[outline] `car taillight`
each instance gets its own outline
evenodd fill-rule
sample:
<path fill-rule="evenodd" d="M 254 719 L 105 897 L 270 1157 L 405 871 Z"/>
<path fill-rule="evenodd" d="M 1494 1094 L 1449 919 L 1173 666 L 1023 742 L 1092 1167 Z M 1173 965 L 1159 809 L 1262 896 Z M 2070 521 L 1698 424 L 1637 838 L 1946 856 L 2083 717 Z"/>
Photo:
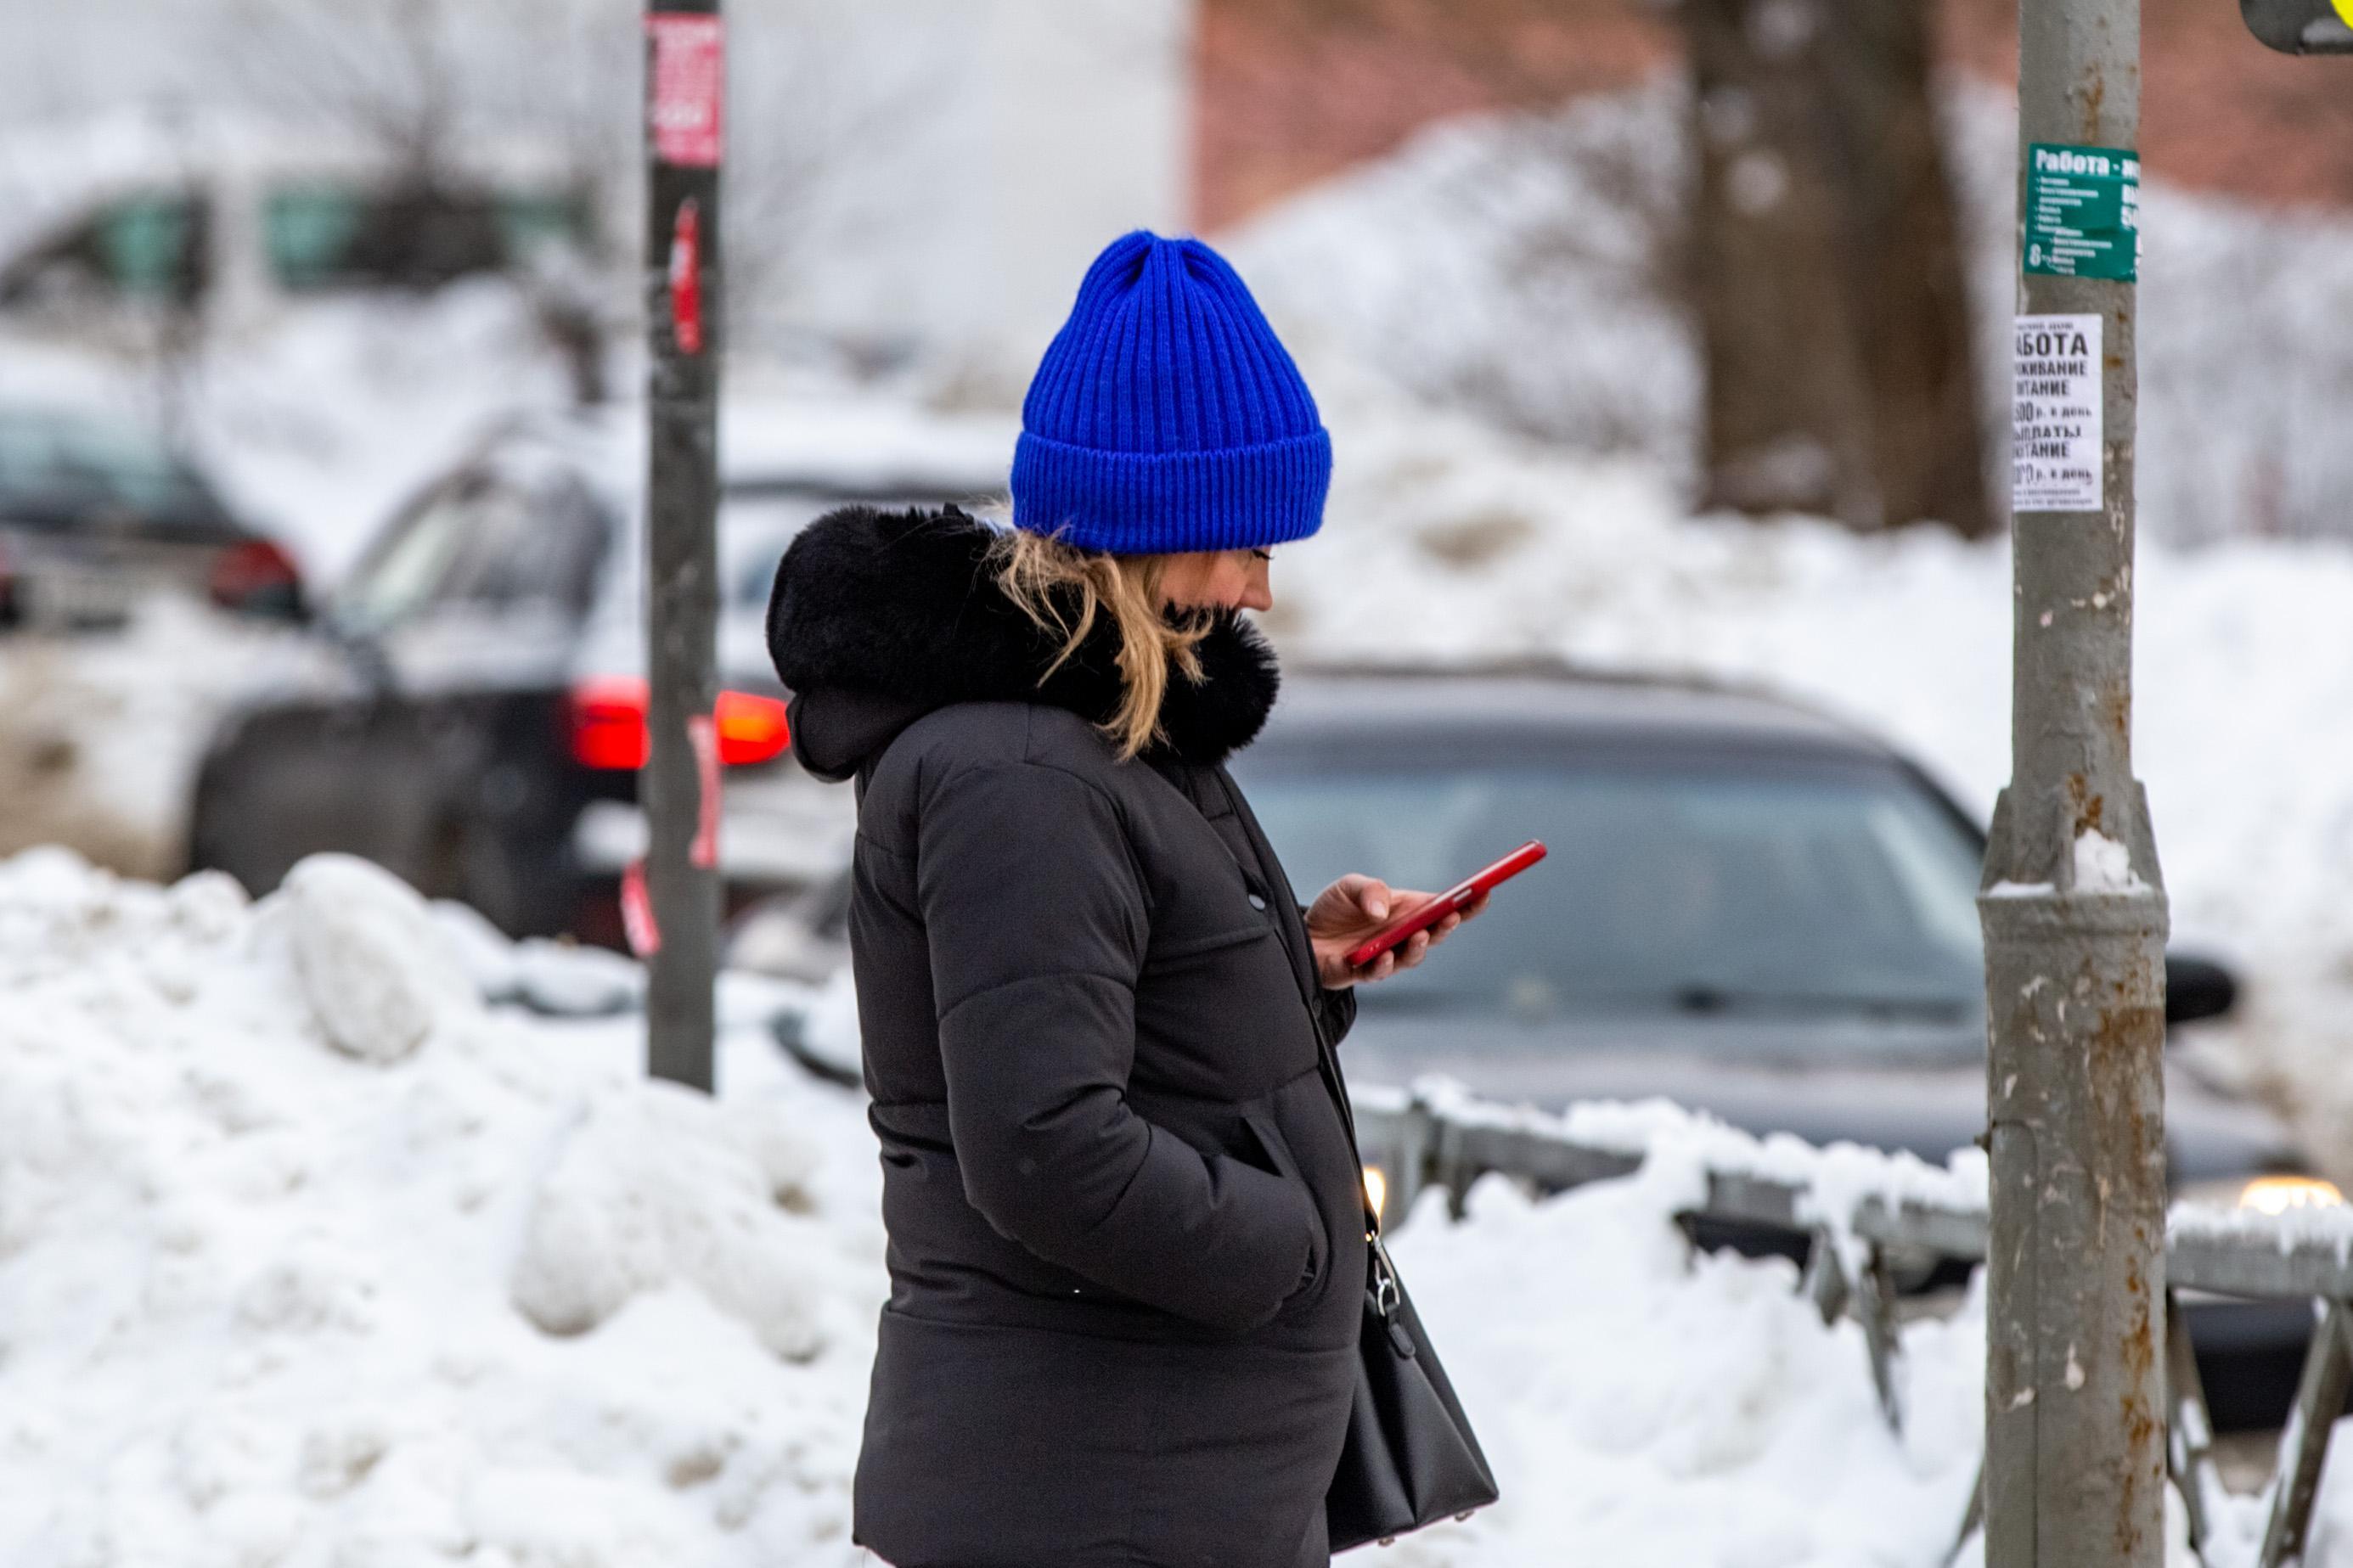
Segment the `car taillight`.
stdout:
<path fill-rule="evenodd" d="M 210 578 L 210 595 L 216 604 L 226 609 L 249 613 L 292 615 L 301 613 L 301 574 L 292 558 L 274 542 L 254 538 L 229 547 L 216 559 Z"/>
<path fill-rule="evenodd" d="M 628 678 L 608 678 L 582 681 L 570 693 L 570 741 L 573 758 L 584 766 L 596 769 L 636 770 L 645 765 L 649 751 L 648 719 L 649 692 L 646 681 Z"/>
<path fill-rule="evenodd" d="M 723 691 L 716 701 L 715 716 L 720 762 L 728 765 L 748 765 L 768 762 L 782 754 L 790 743 L 786 703 L 772 697 L 733 691 Z"/>
<path fill-rule="evenodd" d="M 645 765 L 649 752 L 647 682 L 634 678 L 614 677 L 582 681 L 570 692 L 569 728 L 572 755 L 584 766 L 598 769 L 635 770 Z M 768 762 L 782 754 L 790 742 L 786 703 L 775 698 L 736 691 L 721 692 L 714 714 L 720 763 L 729 765 L 749 765 Z"/>

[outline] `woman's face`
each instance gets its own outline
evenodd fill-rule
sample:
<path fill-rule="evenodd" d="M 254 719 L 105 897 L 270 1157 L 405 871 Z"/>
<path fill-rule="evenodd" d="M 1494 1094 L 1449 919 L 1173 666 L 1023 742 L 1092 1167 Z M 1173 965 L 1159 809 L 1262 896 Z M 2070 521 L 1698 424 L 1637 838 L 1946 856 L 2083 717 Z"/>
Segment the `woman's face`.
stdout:
<path fill-rule="evenodd" d="M 1161 594 L 1167 605 L 1179 609 L 1247 608 L 1264 612 L 1273 607 L 1270 579 L 1271 551 L 1261 548 L 1170 554 L 1161 578 Z"/>

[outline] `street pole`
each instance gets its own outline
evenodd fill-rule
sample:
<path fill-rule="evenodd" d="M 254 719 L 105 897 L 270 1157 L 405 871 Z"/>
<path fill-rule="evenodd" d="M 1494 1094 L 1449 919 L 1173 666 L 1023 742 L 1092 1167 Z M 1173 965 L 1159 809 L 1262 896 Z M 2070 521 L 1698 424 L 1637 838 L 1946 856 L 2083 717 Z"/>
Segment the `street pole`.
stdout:
<path fill-rule="evenodd" d="M 650 1075 L 709 1090 L 713 1087 L 712 1047 L 719 885 L 716 868 L 719 772 L 713 716 L 716 700 L 716 405 L 720 290 L 720 179 L 725 54 L 718 0 L 654 0 L 647 14 L 648 267 L 645 285 L 650 342 L 648 563 L 649 751 L 639 786 L 649 833 L 641 881 L 635 890 L 632 942 L 648 958 L 648 1065 Z"/>
<path fill-rule="evenodd" d="M 2155 1568 L 2163 1562 L 2165 1167 L 2161 1079 L 2167 907 L 2145 795 L 2132 771 L 2130 747 L 2138 194 L 2139 0 L 2020 0 L 2021 252 L 2015 351 L 2013 774 L 1997 806 L 1979 904 L 1987 957 L 1991 1228 L 1989 1265 L 1985 1563 L 1992 1568 Z"/>

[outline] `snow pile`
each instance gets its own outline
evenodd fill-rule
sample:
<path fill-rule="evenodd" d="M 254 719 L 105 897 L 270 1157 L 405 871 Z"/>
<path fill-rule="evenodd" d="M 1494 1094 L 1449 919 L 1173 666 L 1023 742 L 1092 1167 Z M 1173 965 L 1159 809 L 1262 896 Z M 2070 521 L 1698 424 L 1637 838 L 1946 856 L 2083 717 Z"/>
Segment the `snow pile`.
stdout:
<path fill-rule="evenodd" d="M 282 899 L 291 958 L 305 1000 L 330 1044 L 364 1061 L 387 1062 L 406 1056 L 433 1035 L 466 1026 L 478 1005 L 478 993 L 422 900 L 398 879 L 370 862 L 346 855 L 322 855 L 301 862 L 285 879 Z"/>
<path fill-rule="evenodd" d="M 306 862 L 282 894 L 252 906 L 223 878 L 198 877 L 169 889 L 121 881 L 49 850 L 0 865 L 0 1561 L 17 1565 L 376 1563 L 847 1564 L 848 1485 L 883 1281 L 871 1141 L 848 1099 L 806 1081 L 753 1029 L 728 1036 L 721 1101 L 643 1080 L 638 1022 L 557 1024 L 480 1006 L 427 907 L 386 877 L 348 862 Z"/>
<path fill-rule="evenodd" d="M 726 1315 L 748 1325 L 771 1352 L 796 1361 L 808 1360 L 825 1347 L 822 1265 L 834 1241 L 817 1220 L 792 1215 L 815 1163 L 815 1152 L 765 1117 L 735 1114 L 691 1090 L 658 1083 L 604 1093 L 585 1106 L 538 1189 L 512 1278 L 512 1300 L 529 1320 L 550 1333 L 582 1333 L 607 1321 L 634 1297 L 683 1283 Z"/>
<path fill-rule="evenodd" d="M 1233 256 L 1322 388 L 1327 361 L 1353 356 L 1414 394 L 1593 454 L 1642 458 L 1686 489 L 1694 468 L 1702 381 L 1697 345 L 1678 292 L 1678 232 L 1686 172 L 1687 96 L 1679 81 L 1577 100 L 1556 113 L 1466 118 L 1430 126 L 1396 153 L 1296 197 L 1229 237 Z M 2270 211 L 2172 188 L 2158 178 L 2145 187 L 2138 484 L 2145 535 L 2183 543 L 2239 535 L 2346 536 L 2353 447 L 2335 437 L 2353 413 L 2353 252 L 2346 219 Z M 2006 479 L 2015 256 L 2015 110 L 2008 94 L 1957 81 L 1945 96 L 1945 145 L 1967 247 L 1989 482 Z"/>
<path fill-rule="evenodd" d="M 1954 1543 L 1976 1475 L 1981 1414 L 1982 1302 L 1974 1295 L 1956 1317 L 1906 1326 L 1900 1373 L 1908 1422 L 1901 1438 L 1889 1434 L 1876 1404 L 1860 1328 L 1846 1321 L 1828 1329 L 1799 1292 L 1792 1264 L 1691 1255 L 1662 1215 L 1679 1200 L 1675 1176 L 1594 1184 L 1534 1205 L 1499 1177 L 1473 1187 L 1464 1224 L 1445 1224 L 1440 1194 L 1431 1193 L 1393 1240 L 1398 1265 L 1495 1468 L 1504 1500 L 1493 1509 L 1401 1542 L 1382 1558 L 1409 1567 L 1547 1568 L 1571 1559 L 1623 1568 L 1684 1568 L 1694 1563 L 1939 1565 Z"/>
<path fill-rule="evenodd" d="M 850 1564 L 848 1495 L 883 1277 L 876 1159 L 859 1099 L 800 1075 L 757 1028 L 726 1033 L 716 1100 L 641 1079 L 637 1020 L 552 1021 L 460 995 L 448 976 L 468 972 L 448 922 L 380 874 L 314 860 L 259 905 L 214 876 L 164 888 L 119 880 L 57 850 L 0 862 L 0 1562 L 19 1565 L 381 1563 Z M 1960 1517 L 1975 1464 L 1980 1309 L 1905 1329 L 1906 1434 L 1892 1436 L 1879 1419 L 1858 1331 L 1821 1325 L 1784 1262 L 1691 1257 L 1669 1220 L 1683 1178 L 1667 1167 L 1535 1205 L 1498 1181 L 1480 1186 L 1461 1226 L 1427 1205 L 1396 1233 L 1398 1258 L 1504 1482 L 1503 1506 L 1396 1547 L 1401 1563 L 1550 1564 L 1569 1542 L 1613 1563 L 1937 1563 Z M 358 1037 L 402 1051 L 343 1049 L 366 995 L 387 1015 Z M 296 954 L 309 921 L 337 927 L 309 961 Z"/>

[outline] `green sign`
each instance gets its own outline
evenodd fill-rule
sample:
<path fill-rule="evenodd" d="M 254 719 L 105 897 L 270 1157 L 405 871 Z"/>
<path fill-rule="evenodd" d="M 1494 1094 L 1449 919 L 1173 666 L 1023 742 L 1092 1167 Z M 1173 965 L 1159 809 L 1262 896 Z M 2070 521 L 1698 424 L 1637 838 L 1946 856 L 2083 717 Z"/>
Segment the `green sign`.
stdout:
<path fill-rule="evenodd" d="M 2139 157 L 2133 150 L 2033 142 L 2028 153 L 2023 270 L 2029 274 L 2137 281 L 2139 253 Z"/>

